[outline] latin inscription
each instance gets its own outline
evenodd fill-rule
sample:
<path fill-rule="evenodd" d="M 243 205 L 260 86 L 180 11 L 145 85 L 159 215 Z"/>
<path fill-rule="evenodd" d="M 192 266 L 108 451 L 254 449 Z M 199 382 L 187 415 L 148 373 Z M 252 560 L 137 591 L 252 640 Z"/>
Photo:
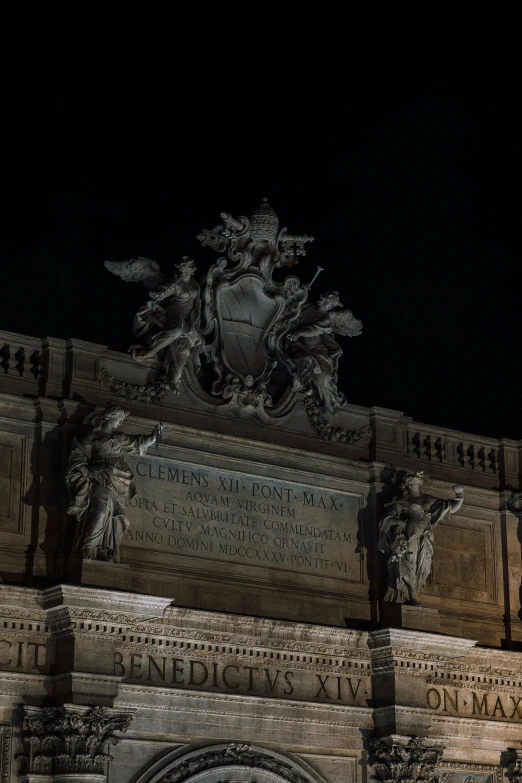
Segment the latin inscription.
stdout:
<path fill-rule="evenodd" d="M 357 547 L 360 503 L 358 497 L 344 493 L 334 493 L 297 484 L 285 484 L 245 475 L 238 477 L 228 473 L 163 463 L 136 457 L 132 463 L 137 493 L 130 501 L 128 510 L 131 526 L 124 539 L 125 545 L 151 548 L 173 553 L 224 561 L 319 574 L 355 581 L 361 581 L 361 557 Z"/>
<path fill-rule="evenodd" d="M 261 662 L 254 664 L 230 663 L 218 660 L 177 658 L 144 652 L 114 651 L 114 674 L 128 681 L 154 685 L 162 684 L 171 687 L 201 688 L 205 690 L 213 690 L 263 696 L 324 701 L 341 703 L 365 705 L 369 697 L 370 677 L 344 676 L 337 674 L 320 673 L 288 668 L 265 667 Z"/>
<path fill-rule="evenodd" d="M 476 691 L 468 689 L 457 689 L 449 687 L 430 687 L 427 691 L 427 706 L 438 713 L 449 715 L 496 720 L 522 721 L 522 695 L 484 690 Z"/>
<path fill-rule="evenodd" d="M 46 663 L 46 645 L 42 643 L 13 640 L 4 638 L 0 638 L 0 669 L 7 670 L 34 671 L 42 671 Z"/>

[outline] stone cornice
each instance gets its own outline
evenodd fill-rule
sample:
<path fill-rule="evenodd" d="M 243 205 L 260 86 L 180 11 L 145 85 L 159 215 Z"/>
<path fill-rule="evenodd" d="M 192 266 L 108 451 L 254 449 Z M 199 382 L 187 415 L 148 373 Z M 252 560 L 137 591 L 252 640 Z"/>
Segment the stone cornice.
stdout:
<path fill-rule="evenodd" d="M 116 591 L 66 585 L 40 590 L 0 585 L 0 615 L 8 624 L 0 630 L 1 637 L 10 639 L 15 632 L 21 638 L 33 637 L 36 641 L 68 637 L 98 639 L 114 644 L 115 648 L 161 654 L 167 649 L 183 650 L 183 654 L 201 658 L 223 651 L 227 656 L 242 655 L 244 650 L 254 650 L 268 662 L 289 661 L 299 668 L 313 668 L 363 677 L 375 672 L 423 678 L 429 683 L 481 690 L 519 688 L 522 680 L 522 656 L 516 652 L 477 647 L 474 640 L 401 629 L 385 629 L 371 632 L 184 608 L 173 606 L 171 599 Z"/>
<path fill-rule="evenodd" d="M 49 609 L 65 605 L 73 607 L 80 607 L 86 609 L 110 606 L 115 612 L 127 612 L 132 615 L 144 615 L 150 617 L 154 614 L 154 619 L 158 619 L 162 616 L 164 609 L 172 603 L 173 599 L 142 594 L 83 587 L 65 584 L 61 584 L 41 591 L 40 601 L 43 608 Z"/>
<path fill-rule="evenodd" d="M 470 655 L 471 650 L 478 644 L 475 640 L 458 637 L 423 632 L 389 628 L 371 632 L 369 636 L 369 645 L 372 650 L 381 647 L 386 647 L 404 649 L 412 648 L 414 650 L 422 649 L 428 655 L 432 653 L 442 655 L 448 658 L 456 658 Z"/>
<path fill-rule="evenodd" d="M 241 705 L 241 714 L 248 714 L 249 708 L 258 717 L 261 711 L 276 720 L 309 723 L 315 723 L 313 715 L 329 717 L 328 723 L 337 724 L 358 732 L 358 727 L 350 727 L 343 723 L 342 716 L 351 715 L 362 716 L 370 721 L 373 711 L 370 707 L 314 702 L 304 700 L 269 698 L 244 694 L 237 695 L 220 692 L 193 691 L 181 688 L 174 689 L 151 685 L 142 685 L 125 682 L 120 685 L 117 703 L 118 708 L 133 710 L 138 704 L 138 699 L 134 700 L 128 697 L 132 694 L 146 698 L 148 694 L 153 693 L 155 697 L 166 699 L 162 706 L 155 701 L 153 708 L 180 711 L 191 709 L 207 712 L 213 712 L 211 704 Z M 140 706 L 151 708 L 150 699 L 143 702 Z M 171 702 L 179 700 L 179 707 Z M 279 718 L 275 717 L 276 710 L 280 713 Z"/>

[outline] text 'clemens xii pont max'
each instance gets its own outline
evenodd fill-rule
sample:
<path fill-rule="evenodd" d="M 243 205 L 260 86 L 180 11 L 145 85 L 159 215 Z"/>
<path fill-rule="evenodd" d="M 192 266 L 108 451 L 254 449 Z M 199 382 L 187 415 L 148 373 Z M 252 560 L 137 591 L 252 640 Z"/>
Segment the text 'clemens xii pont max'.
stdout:
<path fill-rule="evenodd" d="M 344 493 L 336 493 L 297 484 L 284 484 L 247 475 L 235 476 L 227 472 L 193 468 L 138 458 L 133 465 L 137 494 L 132 498 L 128 512 L 132 525 L 125 538 L 125 544 L 162 550 L 167 552 L 280 569 L 304 571 L 359 581 L 361 558 L 358 545 L 360 502 L 358 497 Z"/>

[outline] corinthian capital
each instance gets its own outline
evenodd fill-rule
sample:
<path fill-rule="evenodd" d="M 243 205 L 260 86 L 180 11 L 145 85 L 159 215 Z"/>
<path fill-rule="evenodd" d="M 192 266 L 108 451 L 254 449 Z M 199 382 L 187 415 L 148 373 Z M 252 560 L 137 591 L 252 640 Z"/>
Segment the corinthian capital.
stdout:
<path fill-rule="evenodd" d="M 379 783 L 399 783 L 404 780 L 413 783 L 431 783 L 437 780 L 436 769 L 440 762 L 444 748 L 440 746 L 428 746 L 425 740 L 417 737 L 404 737 L 393 735 L 379 739 L 370 740 L 370 763 L 373 767 L 373 779 Z"/>
<path fill-rule="evenodd" d="M 82 774 L 105 775 L 107 762 L 113 758 L 109 752 L 109 746 L 117 744 L 120 740 L 119 733 L 127 730 L 133 715 L 99 706 L 91 707 L 82 707 L 75 705 L 65 705 L 61 707 L 40 708 L 25 706 L 24 717 L 22 729 L 22 739 L 24 751 L 20 756 L 22 764 L 22 773 L 27 775 Z"/>
<path fill-rule="evenodd" d="M 522 783 L 522 750 L 509 748 L 506 752 L 502 753 L 501 758 L 501 764 L 506 770 L 505 775 L 508 779 L 510 783 Z"/>

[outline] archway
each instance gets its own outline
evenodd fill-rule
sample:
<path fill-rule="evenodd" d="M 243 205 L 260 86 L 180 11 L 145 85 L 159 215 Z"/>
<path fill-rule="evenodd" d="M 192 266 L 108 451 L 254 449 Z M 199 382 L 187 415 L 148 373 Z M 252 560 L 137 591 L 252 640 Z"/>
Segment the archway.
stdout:
<path fill-rule="evenodd" d="M 223 743 L 200 747 L 189 746 L 162 754 L 151 763 L 133 779 L 132 783 L 324 783 L 323 779 L 307 764 L 292 754 L 284 755 L 259 746 L 237 743 Z"/>

